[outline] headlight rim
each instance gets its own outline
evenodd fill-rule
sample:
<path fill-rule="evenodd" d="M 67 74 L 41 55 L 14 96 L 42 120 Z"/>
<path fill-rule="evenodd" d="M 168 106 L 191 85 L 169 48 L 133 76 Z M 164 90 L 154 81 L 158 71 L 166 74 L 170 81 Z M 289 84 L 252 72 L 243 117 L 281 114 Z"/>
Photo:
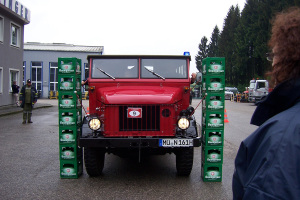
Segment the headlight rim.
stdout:
<path fill-rule="evenodd" d="M 181 116 L 179 120 L 177 122 L 178 129 L 179 128 L 182 130 L 187 130 L 190 126 L 190 121 L 187 117 L 183 116 Z M 183 128 L 179 125 L 181 125 L 180 121 L 182 120 L 186 120 L 187 123 L 188 121 L 188 125 L 184 128 Z"/>
<path fill-rule="evenodd" d="M 93 118 L 89 119 L 88 124 L 89 128 L 94 131 L 96 131 L 100 129 L 102 124 L 101 121 L 101 120 L 96 117 L 91 117 Z M 97 128 L 92 128 L 90 124 L 93 120 L 97 120 L 99 123 L 99 125 L 97 125 Z"/>

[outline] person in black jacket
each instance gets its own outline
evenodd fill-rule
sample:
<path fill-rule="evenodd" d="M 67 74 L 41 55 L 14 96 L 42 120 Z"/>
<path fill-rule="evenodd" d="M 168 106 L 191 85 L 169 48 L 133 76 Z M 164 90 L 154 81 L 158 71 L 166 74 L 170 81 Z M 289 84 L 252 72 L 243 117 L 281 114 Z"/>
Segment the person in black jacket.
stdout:
<path fill-rule="evenodd" d="M 13 94 L 16 105 L 19 106 L 19 100 L 18 102 L 19 98 L 18 99 L 19 92 L 19 88 L 20 88 L 16 83 L 16 81 L 13 81 L 12 88 L 12 94 Z"/>
<path fill-rule="evenodd" d="M 27 81 L 27 84 L 22 87 L 20 94 L 20 100 L 21 106 L 23 109 L 23 124 L 26 124 L 26 120 L 29 123 L 33 123 L 31 119 L 32 115 L 32 110 L 33 106 L 37 101 L 37 90 L 31 85 L 31 81 L 29 78 Z"/>
<path fill-rule="evenodd" d="M 300 167 L 300 47 L 300 8 L 294 7 L 285 12 L 278 14 L 273 22 L 271 38 L 268 45 L 272 48 L 272 53 L 268 54 L 268 60 L 272 60 L 272 71 L 268 73 L 276 87 L 257 107 L 251 119 L 251 123 L 260 127 L 241 143 L 235 161 L 235 168 L 232 185 L 233 193 L 233 199 L 247 199 L 260 200 L 281 199 L 292 200 L 300 198 L 300 175 L 299 171 Z"/>

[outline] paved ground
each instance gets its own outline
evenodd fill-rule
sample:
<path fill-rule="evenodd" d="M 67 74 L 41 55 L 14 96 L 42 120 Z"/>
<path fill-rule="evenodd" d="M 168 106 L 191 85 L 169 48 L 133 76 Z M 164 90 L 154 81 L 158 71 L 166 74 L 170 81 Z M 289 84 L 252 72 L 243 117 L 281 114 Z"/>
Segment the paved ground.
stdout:
<path fill-rule="evenodd" d="M 231 184 L 234 167 L 233 163 L 240 141 L 256 127 L 248 127 L 250 115 L 255 107 L 248 104 L 242 104 L 226 101 L 226 105 L 229 121 L 225 126 L 225 135 L 223 173 L 223 181 L 214 183 L 203 182 L 200 176 L 201 168 L 201 147 L 195 149 L 193 171 L 189 177 L 176 177 L 175 158 L 173 154 L 148 158 L 141 163 L 126 159 L 122 159 L 111 154 L 107 155 L 103 176 L 92 178 L 88 177 L 85 171 L 79 179 L 59 179 L 59 168 L 58 125 L 57 100 L 39 99 L 33 114 L 34 124 L 21 125 L 21 108 L 14 106 L 8 106 L 0 107 L 0 150 L 0 193 L 1 199 L 123 199 L 203 199 L 207 200 L 214 199 L 232 199 Z M 201 119 L 201 104 L 195 114 L 196 119 Z M 199 100 L 194 100 L 193 107 L 198 106 Z M 86 108 L 89 102 L 84 99 L 83 104 Z M 18 113 L 10 115 L 10 113 Z"/>
<path fill-rule="evenodd" d="M 0 117 L 3 116 L 17 113 L 22 112 L 22 108 L 17 106 L 15 104 L 13 105 L 0 106 Z M 34 109 L 37 109 L 51 107 L 55 104 L 57 104 L 57 100 L 53 99 L 54 100 L 46 99 L 38 99 L 38 102 L 34 105 Z"/>

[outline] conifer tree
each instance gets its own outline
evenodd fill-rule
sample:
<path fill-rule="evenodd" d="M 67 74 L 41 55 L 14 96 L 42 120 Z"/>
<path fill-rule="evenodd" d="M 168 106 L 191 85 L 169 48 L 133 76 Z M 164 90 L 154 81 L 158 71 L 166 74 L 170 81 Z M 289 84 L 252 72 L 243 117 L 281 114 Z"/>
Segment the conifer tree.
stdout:
<path fill-rule="evenodd" d="M 210 41 L 208 48 L 208 57 L 218 57 L 219 55 L 219 45 L 218 47 L 219 43 L 220 33 L 218 26 L 216 25 L 212 33 Z"/>
<path fill-rule="evenodd" d="M 219 52 L 221 57 L 225 57 L 226 59 L 226 71 L 225 69 L 226 77 L 226 84 L 228 85 L 232 85 L 236 76 L 235 66 L 233 64 L 236 55 L 235 52 L 235 46 L 234 39 L 235 35 L 240 19 L 240 11 L 238 7 L 239 6 L 233 7 L 232 5 L 229 10 L 227 16 L 224 21 L 223 29 L 220 35 L 219 46 Z"/>
<path fill-rule="evenodd" d="M 204 57 L 225 57 L 226 61 L 226 85 L 235 86 L 241 85 L 242 87 L 248 86 L 249 82 L 252 78 L 267 78 L 263 76 L 269 69 L 270 71 L 271 64 L 265 60 L 265 54 L 269 51 L 268 46 L 268 42 L 270 38 L 271 30 L 271 21 L 276 14 L 292 6 L 300 6 L 300 0 L 246 0 L 246 3 L 241 13 L 238 7 L 231 6 L 224 21 L 222 33 L 216 25 L 210 39 L 209 45 L 207 45 L 207 38 L 199 43 L 199 50 L 196 59 L 197 68 L 201 70 L 201 62 Z"/>
<path fill-rule="evenodd" d="M 196 66 L 199 71 L 203 71 L 201 70 L 202 68 L 202 60 L 208 56 L 208 48 L 207 44 L 208 40 L 205 36 L 203 38 L 202 36 L 201 42 L 198 46 L 199 50 L 198 49 L 198 53 L 195 57 L 196 62 Z"/>

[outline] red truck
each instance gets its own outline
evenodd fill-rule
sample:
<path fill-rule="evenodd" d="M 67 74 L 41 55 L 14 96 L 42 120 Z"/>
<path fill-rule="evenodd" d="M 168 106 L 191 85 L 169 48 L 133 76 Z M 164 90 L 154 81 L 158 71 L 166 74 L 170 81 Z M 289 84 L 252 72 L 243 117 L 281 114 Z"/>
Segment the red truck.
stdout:
<path fill-rule="evenodd" d="M 79 139 L 80 146 L 84 148 L 84 158 L 86 171 L 91 176 L 99 176 L 103 171 L 105 156 L 106 153 L 111 153 L 122 157 L 133 156 L 139 157 L 148 155 L 162 155 L 168 153 L 175 153 L 177 174 L 188 176 L 192 170 L 193 162 L 194 147 L 200 147 L 201 141 L 198 133 L 199 128 L 193 115 L 195 109 L 189 105 L 190 99 L 190 82 L 189 71 L 191 56 L 133 55 L 92 55 L 88 57 L 89 67 L 88 89 L 89 93 L 89 114 L 83 118 L 82 132 Z"/>

